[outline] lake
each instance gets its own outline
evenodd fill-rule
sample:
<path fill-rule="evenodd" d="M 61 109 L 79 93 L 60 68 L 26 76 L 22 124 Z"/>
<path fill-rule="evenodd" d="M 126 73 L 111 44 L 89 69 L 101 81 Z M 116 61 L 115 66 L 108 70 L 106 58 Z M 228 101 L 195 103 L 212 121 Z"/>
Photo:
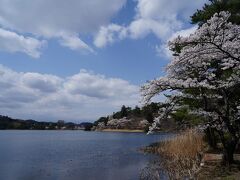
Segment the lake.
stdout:
<path fill-rule="evenodd" d="M 168 137 L 168 134 L 146 135 L 142 133 L 126 133 L 71 131 L 14 131 L 0 131 L 0 179 L 3 180 L 73 180 L 133 180 L 138 179 L 141 171 L 154 156 L 152 155 L 145 155 L 139 151 L 139 148 L 149 145 L 151 143 L 162 140 Z"/>

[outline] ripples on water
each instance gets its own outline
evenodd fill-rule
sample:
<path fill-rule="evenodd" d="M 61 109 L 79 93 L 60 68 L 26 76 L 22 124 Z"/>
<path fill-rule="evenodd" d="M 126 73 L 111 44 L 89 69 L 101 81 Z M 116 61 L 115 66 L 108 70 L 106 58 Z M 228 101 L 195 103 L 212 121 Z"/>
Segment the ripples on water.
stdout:
<path fill-rule="evenodd" d="M 95 132 L 73 131 L 0 131 L 0 180 L 74 180 L 132 180 L 139 179 L 141 170 L 145 168 L 150 160 L 156 158 L 150 155 L 145 155 L 137 150 L 140 148 L 168 137 L 168 134 L 148 135 L 148 136 L 142 133 L 125 133 Z"/>

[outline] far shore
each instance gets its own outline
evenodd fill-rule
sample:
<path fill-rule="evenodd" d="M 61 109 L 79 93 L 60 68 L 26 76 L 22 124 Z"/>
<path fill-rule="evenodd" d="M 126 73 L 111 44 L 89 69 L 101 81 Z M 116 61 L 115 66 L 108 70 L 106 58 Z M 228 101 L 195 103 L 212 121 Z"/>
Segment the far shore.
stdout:
<path fill-rule="evenodd" d="M 119 132 L 134 133 L 143 133 L 146 131 L 142 130 L 138 130 L 124 129 L 104 129 L 102 130 L 98 130 L 96 131 L 109 132 Z"/>

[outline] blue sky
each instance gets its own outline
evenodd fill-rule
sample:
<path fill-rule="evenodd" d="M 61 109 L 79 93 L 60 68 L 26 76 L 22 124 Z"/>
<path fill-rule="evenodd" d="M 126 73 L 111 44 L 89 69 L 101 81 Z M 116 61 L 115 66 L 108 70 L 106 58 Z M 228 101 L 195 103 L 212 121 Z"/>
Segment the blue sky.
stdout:
<path fill-rule="evenodd" d="M 139 86 L 148 80 L 164 75 L 164 68 L 171 58 L 166 47 L 167 41 L 178 34 L 187 35 L 193 31 L 195 27 L 191 25 L 189 16 L 198 8 L 199 10 L 207 0 L 127 0 L 100 0 L 79 0 L 71 0 L 67 3 L 63 0 L 26 0 L 22 2 L 15 0 L 9 1 L 0 1 L 0 70 L 1 74 L 0 81 L 1 88 L 0 99 L 0 114 L 19 118 L 55 121 L 59 119 L 78 122 L 89 120 L 94 121 L 100 116 L 110 114 L 120 108 L 122 104 L 133 106 L 139 104 Z"/>

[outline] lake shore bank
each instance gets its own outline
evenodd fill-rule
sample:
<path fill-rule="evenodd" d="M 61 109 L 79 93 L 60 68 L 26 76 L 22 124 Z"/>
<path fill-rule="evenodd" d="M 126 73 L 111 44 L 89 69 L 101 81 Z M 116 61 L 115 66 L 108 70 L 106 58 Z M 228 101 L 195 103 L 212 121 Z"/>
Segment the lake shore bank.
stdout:
<path fill-rule="evenodd" d="M 134 133 L 143 133 L 146 131 L 142 130 L 138 130 L 124 129 L 103 129 L 101 130 L 97 130 L 95 131 L 104 132 L 119 132 Z"/>
<path fill-rule="evenodd" d="M 202 140 L 201 134 L 196 133 L 193 131 L 187 132 L 180 134 L 170 139 L 160 142 L 153 143 L 148 146 L 141 149 L 142 152 L 147 153 L 158 155 L 161 159 L 155 164 L 156 168 L 158 166 L 160 172 L 162 167 L 168 170 L 168 175 L 173 177 L 178 176 L 184 176 L 185 173 L 191 172 L 191 176 L 201 180 L 208 179 L 238 179 L 240 175 L 240 155 L 238 151 L 234 155 L 235 163 L 231 164 L 229 167 L 222 164 L 223 156 L 220 152 L 215 152 L 210 150 L 206 143 Z M 185 171 L 184 174 L 181 173 Z"/>

